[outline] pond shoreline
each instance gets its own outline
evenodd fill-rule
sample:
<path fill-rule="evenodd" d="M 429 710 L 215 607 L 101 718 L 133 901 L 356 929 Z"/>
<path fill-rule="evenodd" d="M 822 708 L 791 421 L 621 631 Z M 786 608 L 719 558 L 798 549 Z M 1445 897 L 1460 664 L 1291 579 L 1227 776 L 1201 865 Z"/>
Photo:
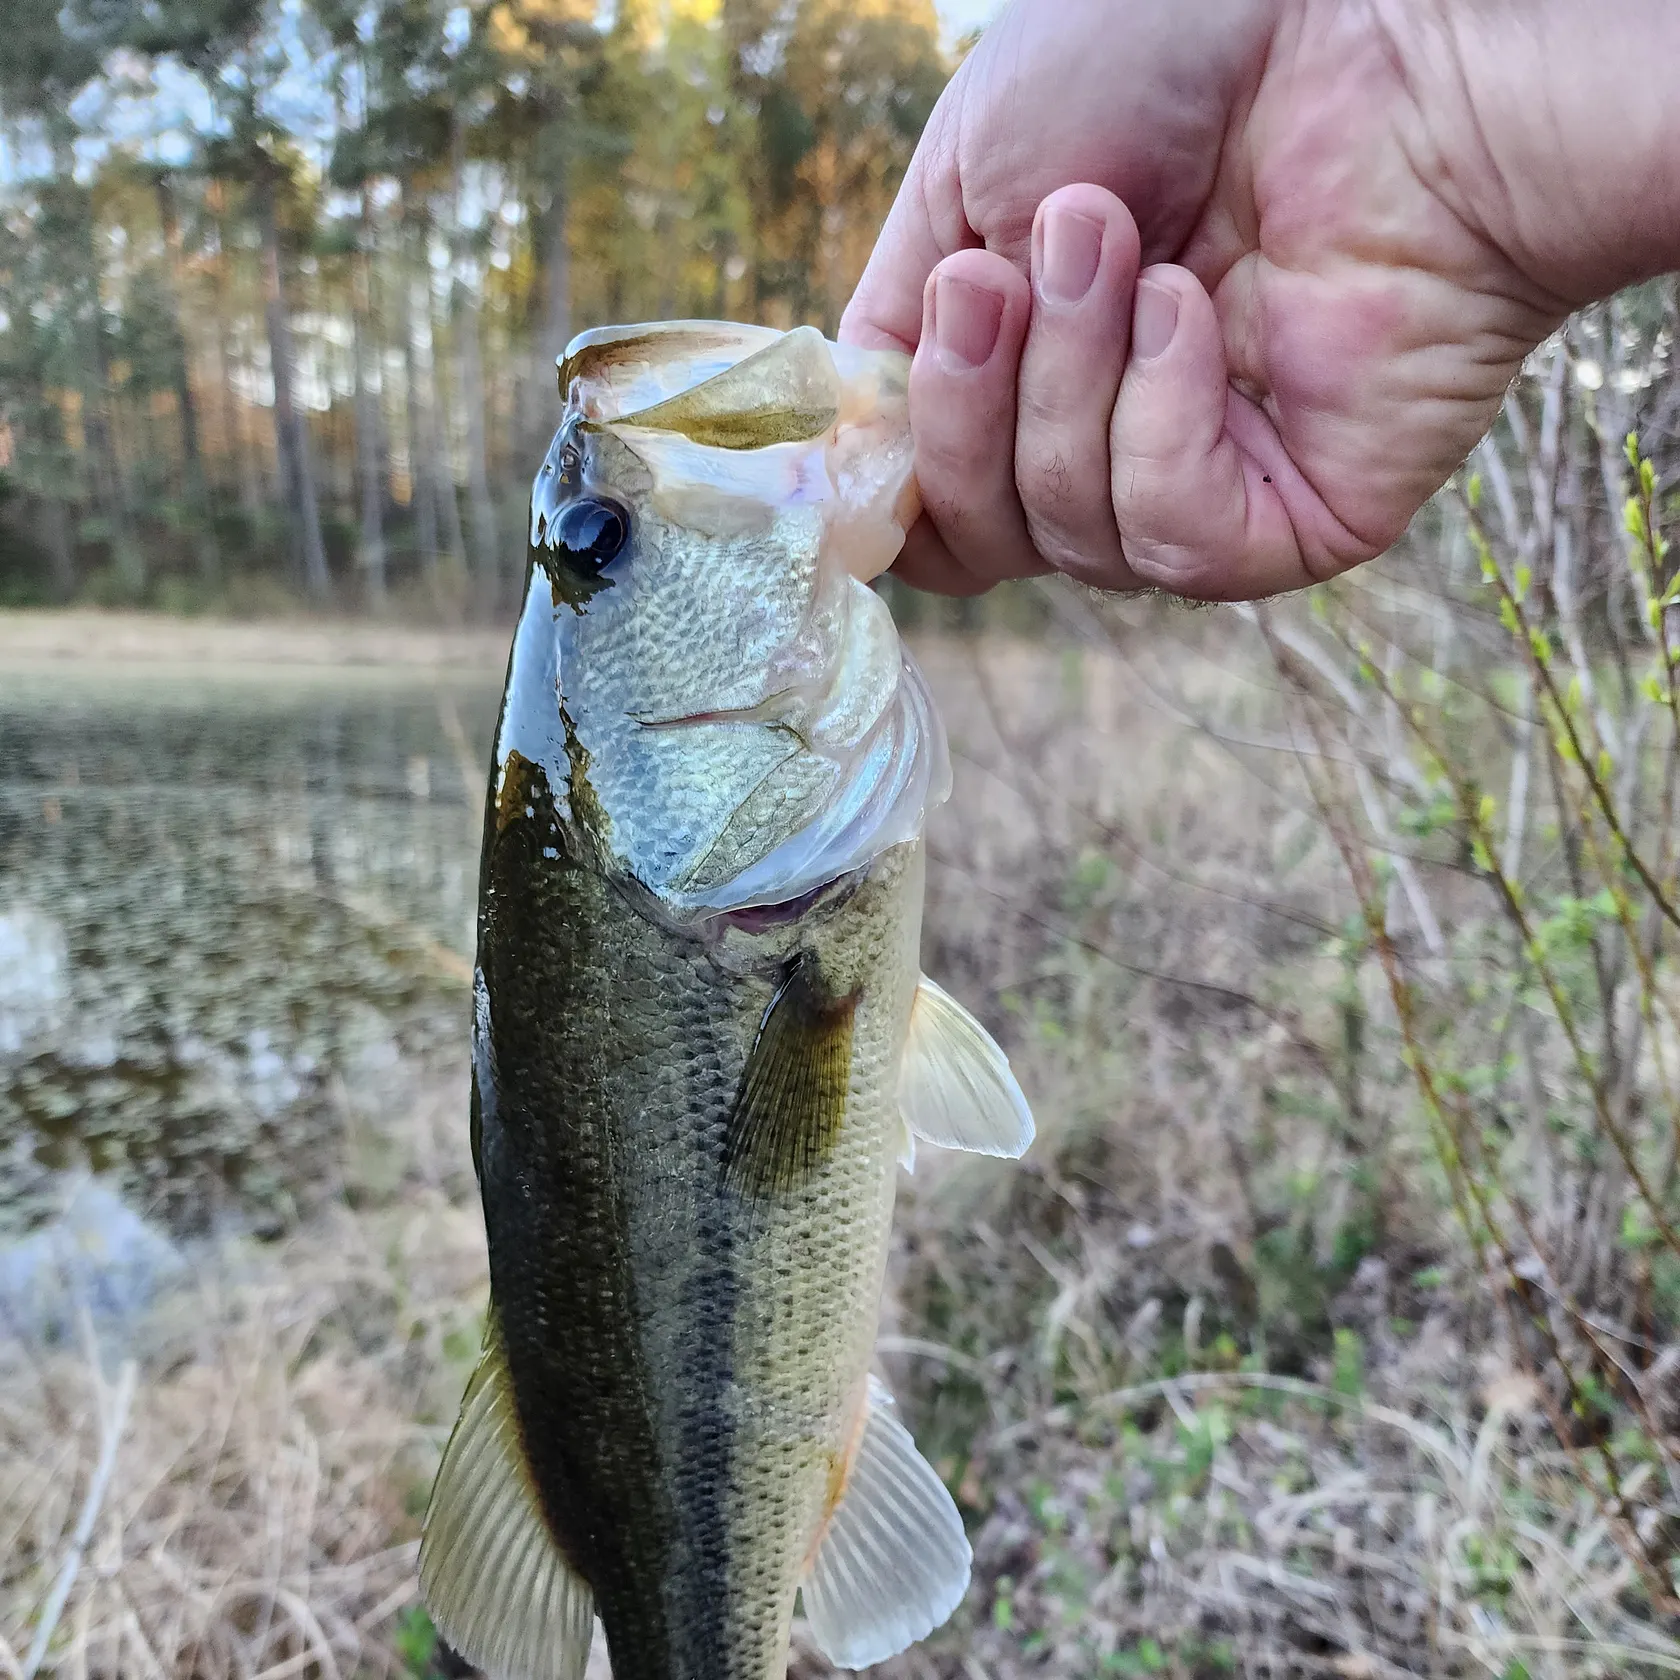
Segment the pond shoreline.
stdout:
<path fill-rule="evenodd" d="M 177 617 L 159 613 L 70 609 L 66 610 L 0 610 L 0 669 L 72 663 L 132 667 L 263 669 L 277 666 L 335 670 L 376 668 L 499 676 L 506 659 L 512 625 L 434 628 L 354 620 L 227 620 Z"/>

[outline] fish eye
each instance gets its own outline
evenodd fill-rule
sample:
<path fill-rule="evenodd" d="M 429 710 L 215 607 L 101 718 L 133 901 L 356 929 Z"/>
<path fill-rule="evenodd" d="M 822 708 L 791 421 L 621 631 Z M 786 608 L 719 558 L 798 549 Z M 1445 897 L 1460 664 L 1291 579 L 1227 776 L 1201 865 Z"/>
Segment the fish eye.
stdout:
<path fill-rule="evenodd" d="M 564 508 L 553 529 L 551 545 L 562 553 L 570 566 L 584 576 L 594 577 L 622 551 L 629 534 L 629 521 L 627 512 L 616 503 L 603 498 L 585 498 L 570 503 Z"/>

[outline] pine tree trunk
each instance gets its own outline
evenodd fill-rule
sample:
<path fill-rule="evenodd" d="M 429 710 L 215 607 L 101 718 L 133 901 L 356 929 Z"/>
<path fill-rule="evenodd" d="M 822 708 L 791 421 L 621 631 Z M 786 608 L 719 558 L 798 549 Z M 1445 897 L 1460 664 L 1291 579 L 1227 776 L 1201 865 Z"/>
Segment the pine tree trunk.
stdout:
<path fill-rule="evenodd" d="M 421 569 L 428 581 L 435 581 L 439 563 L 437 505 L 430 479 L 430 454 L 423 414 L 419 360 L 415 341 L 412 293 L 407 230 L 398 254 L 398 306 L 405 370 L 406 441 L 410 483 L 410 504 L 414 513 Z"/>
<path fill-rule="evenodd" d="M 378 342 L 373 322 L 371 245 L 373 232 L 371 199 L 365 186 L 361 196 L 361 239 L 356 261 L 356 303 L 354 326 L 356 448 L 360 487 L 360 565 L 365 577 L 367 597 L 372 604 L 384 603 L 386 591 L 386 559 L 382 516 L 381 431 L 378 398 L 367 378 L 366 365 L 371 341 Z"/>
<path fill-rule="evenodd" d="M 494 614 L 502 605 L 502 567 L 487 462 L 485 396 L 482 368 L 481 324 L 477 291 L 457 281 L 458 331 L 460 335 L 461 395 L 466 412 L 470 510 L 480 586 L 486 610 Z"/>
<path fill-rule="evenodd" d="M 147 580 L 145 558 L 133 531 L 126 484 L 116 449 L 110 413 L 110 365 L 103 321 L 96 316 L 89 329 L 92 349 L 93 388 L 84 394 L 83 429 L 93 468 L 95 497 L 108 528 L 114 568 L 126 594 L 137 600 L 144 592 Z"/>
<path fill-rule="evenodd" d="M 501 608 L 501 570 L 494 508 L 489 485 L 486 440 L 486 401 L 484 385 L 478 289 L 463 278 L 462 267 L 467 254 L 460 213 L 465 149 L 465 130 L 457 120 L 452 137 L 452 155 L 455 252 L 453 299 L 457 347 L 459 396 L 465 412 L 469 501 L 475 564 L 483 610 L 493 615 Z"/>
<path fill-rule="evenodd" d="M 542 352 L 550 378 L 571 337 L 571 307 L 569 229 L 569 197 L 567 183 L 562 175 L 554 184 L 547 216 L 546 247 L 546 292 Z"/>
<path fill-rule="evenodd" d="M 125 592 L 137 600 L 146 587 L 145 557 L 133 532 L 131 508 L 112 425 L 112 394 L 109 353 L 101 297 L 101 271 L 92 206 L 87 194 L 73 184 L 73 157 L 65 145 L 54 152 L 61 178 L 79 195 L 76 207 L 84 245 L 83 258 L 91 294 L 89 313 L 80 325 L 85 338 L 85 365 L 92 373 L 92 382 L 83 392 L 83 434 L 92 469 L 95 503 L 107 526 L 114 567 Z"/>
<path fill-rule="evenodd" d="M 250 433 L 248 403 L 236 394 L 233 383 L 234 355 L 229 329 L 234 313 L 229 277 L 232 259 L 226 222 L 218 206 L 216 220 L 219 251 L 215 270 L 216 322 L 215 343 L 219 367 L 220 418 L 224 447 L 233 450 L 238 472 L 240 503 L 253 537 L 259 528 L 266 496 Z"/>
<path fill-rule="evenodd" d="M 214 512 L 202 458 L 199 421 L 191 377 L 191 356 L 181 311 L 182 274 L 179 223 L 169 178 L 160 173 L 154 179 L 156 202 L 168 260 L 170 325 L 180 354 L 175 371 L 175 390 L 181 433 L 186 498 L 198 517 L 197 549 L 201 581 L 211 586 L 219 579 L 220 561 L 214 526 Z"/>
<path fill-rule="evenodd" d="M 44 495 L 41 499 L 42 518 L 52 570 L 52 589 L 55 600 L 62 603 L 71 600 L 75 593 L 77 584 L 74 552 L 70 535 L 70 524 L 66 502 L 56 496 Z"/>
<path fill-rule="evenodd" d="M 427 437 L 431 455 L 431 475 L 438 497 L 441 545 L 448 554 L 457 574 L 465 576 L 467 566 L 465 541 L 446 427 L 449 413 L 448 393 L 443 381 L 442 359 L 438 352 L 436 321 L 431 306 L 432 294 L 428 264 L 426 272 L 425 298 L 429 331 L 426 362 L 429 400 L 426 405 Z"/>
<path fill-rule="evenodd" d="M 522 383 L 520 410 L 522 447 L 527 456 L 540 455 L 552 435 L 556 410 L 556 368 L 571 336 L 571 311 L 568 189 L 563 169 L 555 169 L 548 204 L 540 219 L 539 264 L 542 277 L 541 317 L 526 379 Z"/>
<path fill-rule="evenodd" d="M 265 311 L 274 389 L 276 442 L 287 518 L 293 534 L 294 561 L 302 586 L 319 602 L 328 598 L 330 589 L 307 426 L 296 408 L 293 388 L 295 375 L 289 318 L 284 293 L 274 179 L 266 167 L 258 174 L 257 197 L 260 218 L 265 287 Z"/>

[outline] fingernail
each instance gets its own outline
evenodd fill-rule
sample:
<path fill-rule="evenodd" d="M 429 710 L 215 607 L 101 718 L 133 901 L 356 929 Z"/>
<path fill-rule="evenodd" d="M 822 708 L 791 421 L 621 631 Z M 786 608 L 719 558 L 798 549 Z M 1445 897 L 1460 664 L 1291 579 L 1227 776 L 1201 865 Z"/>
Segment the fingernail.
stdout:
<path fill-rule="evenodd" d="M 1075 303 L 1084 297 L 1094 281 L 1101 256 L 1103 229 L 1100 223 L 1088 217 L 1057 206 L 1047 210 L 1043 218 L 1040 290 L 1052 302 Z"/>
<path fill-rule="evenodd" d="M 943 358 L 956 372 L 978 367 L 986 363 L 997 343 L 1005 301 L 999 293 L 952 276 L 940 274 L 935 289 L 935 341 Z"/>
<path fill-rule="evenodd" d="M 1177 323 L 1179 304 L 1177 294 L 1153 281 L 1139 281 L 1135 298 L 1132 343 L 1133 358 L 1142 361 L 1152 360 L 1162 354 L 1171 342 Z"/>

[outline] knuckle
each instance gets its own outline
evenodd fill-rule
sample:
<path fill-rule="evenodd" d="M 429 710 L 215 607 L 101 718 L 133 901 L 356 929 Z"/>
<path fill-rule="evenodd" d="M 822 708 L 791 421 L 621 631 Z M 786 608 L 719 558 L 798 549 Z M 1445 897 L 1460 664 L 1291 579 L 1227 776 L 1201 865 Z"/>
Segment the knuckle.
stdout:
<path fill-rule="evenodd" d="M 917 475 L 926 496 L 939 500 L 946 487 L 969 484 L 985 463 L 984 440 L 965 430 L 942 425 L 922 428 L 916 436 Z"/>
<path fill-rule="evenodd" d="M 1183 500 L 1183 492 L 1174 486 L 1162 463 L 1134 456 L 1114 463 L 1111 478 L 1111 502 L 1117 522 L 1129 540 L 1132 532 L 1155 529 L 1170 522 L 1175 506 Z"/>
<path fill-rule="evenodd" d="M 1077 542 L 1067 530 L 1036 518 L 1029 510 L 1027 517 L 1028 533 L 1035 552 L 1045 562 L 1057 571 L 1071 571 L 1089 562 L 1092 557 L 1094 544 Z"/>
<path fill-rule="evenodd" d="M 1016 449 L 1016 480 L 1024 504 L 1053 515 L 1059 510 L 1072 508 L 1082 499 L 1076 467 L 1064 439 L 1040 434 L 1022 434 Z"/>
<path fill-rule="evenodd" d="M 1037 381 L 1022 377 L 1018 398 L 1018 423 L 1023 432 L 1032 429 L 1059 431 L 1068 425 L 1070 420 L 1070 405 L 1065 390 L 1057 387 L 1046 389 Z"/>
<path fill-rule="evenodd" d="M 1108 494 L 1109 476 L 1106 454 L 1080 448 L 1067 435 L 1022 434 L 1016 450 L 1016 485 L 1031 537 L 1041 556 L 1059 569 L 1089 562 L 1094 555 L 1118 555 L 1118 538 Z"/>

